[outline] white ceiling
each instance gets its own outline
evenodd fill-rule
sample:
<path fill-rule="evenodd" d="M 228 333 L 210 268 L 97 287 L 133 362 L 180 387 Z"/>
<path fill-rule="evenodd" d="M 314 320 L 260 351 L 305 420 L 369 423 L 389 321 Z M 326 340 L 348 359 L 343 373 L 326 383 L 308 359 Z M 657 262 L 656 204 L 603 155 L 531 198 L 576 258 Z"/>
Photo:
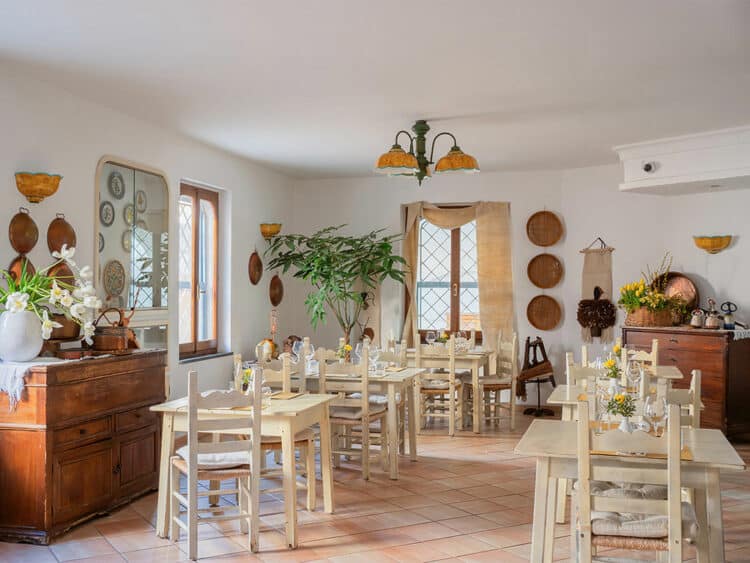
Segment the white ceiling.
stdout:
<path fill-rule="evenodd" d="M 433 130 L 450 129 L 463 149 L 477 157 L 483 170 L 538 169 L 584 166 L 615 161 L 612 145 L 750 123 L 750 2 L 743 0 L 463 0 L 379 0 L 254 1 L 242 0 L 131 0 L 115 2 L 88 0 L 0 1 L 0 60 L 73 92 L 297 176 L 369 176 L 376 157 L 390 146 L 394 133 L 419 118 L 430 119 Z M 439 152 L 448 151 L 449 140 L 440 139 Z"/>

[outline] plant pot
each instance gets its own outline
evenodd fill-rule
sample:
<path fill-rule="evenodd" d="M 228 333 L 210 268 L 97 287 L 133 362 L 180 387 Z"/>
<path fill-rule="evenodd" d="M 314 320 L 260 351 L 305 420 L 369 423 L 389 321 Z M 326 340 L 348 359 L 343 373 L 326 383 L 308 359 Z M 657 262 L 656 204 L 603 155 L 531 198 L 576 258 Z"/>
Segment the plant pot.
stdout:
<path fill-rule="evenodd" d="M 673 318 L 671 309 L 665 309 L 657 311 L 650 310 L 644 307 L 640 307 L 634 311 L 627 314 L 625 321 L 625 326 L 638 327 L 647 327 L 672 326 Z"/>
<path fill-rule="evenodd" d="M 7 362 L 27 362 L 37 357 L 41 351 L 43 342 L 41 331 L 41 322 L 34 312 L 30 311 L 13 312 L 5 311 L 0 316 L 0 359 Z"/>
<path fill-rule="evenodd" d="M 632 423 L 630 421 L 628 417 L 623 417 L 617 429 L 623 432 L 630 433 L 634 432 L 634 427 Z"/>

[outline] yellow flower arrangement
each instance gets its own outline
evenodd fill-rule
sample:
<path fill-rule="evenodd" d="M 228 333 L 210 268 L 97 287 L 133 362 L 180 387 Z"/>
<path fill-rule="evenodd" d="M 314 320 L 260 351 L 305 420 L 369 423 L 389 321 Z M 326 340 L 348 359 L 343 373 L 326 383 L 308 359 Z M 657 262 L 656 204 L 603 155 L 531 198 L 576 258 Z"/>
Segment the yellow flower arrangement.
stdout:
<path fill-rule="evenodd" d="M 351 345 L 347 343 L 339 347 L 336 354 L 338 358 L 342 359 L 346 359 L 349 355 L 350 353 L 353 349 Z"/>
<path fill-rule="evenodd" d="M 671 255 L 667 252 L 658 267 L 653 271 L 647 267 L 647 272 L 637 281 L 623 285 L 620 289 L 620 298 L 618 303 L 627 313 L 632 313 L 642 307 L 652 311 L 658 311 L 668 309 L 684 310 L 684 301 L 678 297 L 667 297 L 664 293 L 672 261 Z"/>
<path fill-rule="evenodd" d="M 609 358 L 604 362 L 603 366 L 605 370 L 607 377 L 614 378 L 619 378 L 621 374 L 621 371 L 617 361 L 615 358 Z"/>
<path fill-rule="evenodd" d="M 612 348 L 612 351 L 614 355 L 619 356 L 621 353 L 621 347 L 619 344 L 615 344 Z"/>
<path fill-rule="evenodd" d="M 618 415 L 628 418 L 634 414 L 636 409 L 635 400 L 632 395 L 620 393 L 615 395 L 607 402 L 606 409 L 609 414 Z"/>

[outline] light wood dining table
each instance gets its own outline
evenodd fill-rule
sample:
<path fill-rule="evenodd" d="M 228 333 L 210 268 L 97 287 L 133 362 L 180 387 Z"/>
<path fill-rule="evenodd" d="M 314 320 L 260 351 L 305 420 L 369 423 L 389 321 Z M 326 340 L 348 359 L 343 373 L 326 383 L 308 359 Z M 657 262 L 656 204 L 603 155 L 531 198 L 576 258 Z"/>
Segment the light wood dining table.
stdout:
<path fill-rule="evenodd" d="M 514 450 L 517 455 L 536 457 L 535 493 L 532 532 L 531 561 L 536 563 L 551 562 L 554 534 L 554 516 L 558 493 L 557 479 L 577 479 L 577 421 L 534 420 Z M 724 547 L 720 482 L 720 471 L 741 471 L 745 469 L 745 463 L 721 431 L 712 429 L 697 429 L 684 427 L 682 431 L 682 442 L 691 451 L 693 460 L 681 462 L 682 486 L 695 489 L 695 507 L 700 528 L 707 542 L 710 561 L 716 562 L 724 561 Z M 616 464 L 626 462 L 641 463 L 647 466 L 664 468 L 668 461 L 660 459 L 610 458 L 606 457 L 600 462 Z"/>
<path fill-rule="evenodd" d="M 478 348 L 465 352 L 457 352 L 455 356 L 455 370 L 470 370 L 473 393 L 473 407 L 472 428 L 474 433 L 480 433 L 481 415 L 483 411 L 479 389 L 480 369 L 485 377 L 489 376 L 490 360 L 492 352 Z M 421 359 L 421 368 L 438 368 L 447 369 L 449 360 L 448 355 L 435 356 L 422 354 Z M 416 349 L 407 349 L 407 365 L 416 367 Z"/>
<path fill-rule="evenodd" d="M 328 404 L 334 396 L 321 394 L 304 394 L 291 399 L 271 399 L 269 405 L 262 410 L 261 419 L 262 436 L 281 437 L 282 448 L 283 480 L 282 488 L 285 498 L 296 498 L 295 458 L 294 435 L 318 423 L 320 429 L 319 439 L 324 509 L 325 513 L 332 513 L 334 509 L 333 477 L 331 451 L 331 441 Z M 150 410 L 162 414 L 162 434 L 156 532 L 161 537 L 168 537 L 169 466 L 170 458 L 174 453 L 175 432 L 187 432 L 187 397 L 152 406 Z M 296 503 L 285 503 L 286 531 L 288 547 L 297 548 L 298 542 Z M 201 412 L 212 417 L 223 416 L 230 417 L 247 416 L 246 412 L 229 409 L 214 409 Z"/>
<path fill-rule="evenodd" d="M 401 399 L 406 401 L 406 418 L 408 436 L 409 456 L 412 462 L 417 460 L 417 442 L 416 438 L 417 428 L 417 422 L 415 414 L 414 379 L 426 369 L 410 367 L 401 369 L 398 371 L 386 370 L 383 375 L 368 375 L 369 387 L 379 388 L 387 398 L 387 406 L 386 423 L 388 427 L 388 439 L 389 475 L 391 479 L 398 479 L 398 457 L 400 452 L 399 437 L 398 404 L 399 394 Z M 356 381 L 358 377 L 341 374 L 328 373 L 325 378 L 331 380 L 344 379 L 348 381 Z M 314 373 L 306 375 L 308 385 L 314 386 L 318 379 L 318 375 Z M 299 373 L 295 376 L 299 379 Z"/>

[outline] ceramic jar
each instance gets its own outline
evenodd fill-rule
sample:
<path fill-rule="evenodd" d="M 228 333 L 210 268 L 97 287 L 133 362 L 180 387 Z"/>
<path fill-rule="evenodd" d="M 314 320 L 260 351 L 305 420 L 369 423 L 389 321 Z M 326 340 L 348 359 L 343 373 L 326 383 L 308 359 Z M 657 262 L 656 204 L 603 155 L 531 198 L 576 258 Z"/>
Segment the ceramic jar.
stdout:
<path fill-rule="evenodd" d="M 0 359 L 7 362 L 24 362 L 32 360 L 38 356 L 42 348 L 43 341 L 41 333 L 41 322 L 35 313 L 31 311 L 12 312 L 6 311 L 0 314 Z"/>

